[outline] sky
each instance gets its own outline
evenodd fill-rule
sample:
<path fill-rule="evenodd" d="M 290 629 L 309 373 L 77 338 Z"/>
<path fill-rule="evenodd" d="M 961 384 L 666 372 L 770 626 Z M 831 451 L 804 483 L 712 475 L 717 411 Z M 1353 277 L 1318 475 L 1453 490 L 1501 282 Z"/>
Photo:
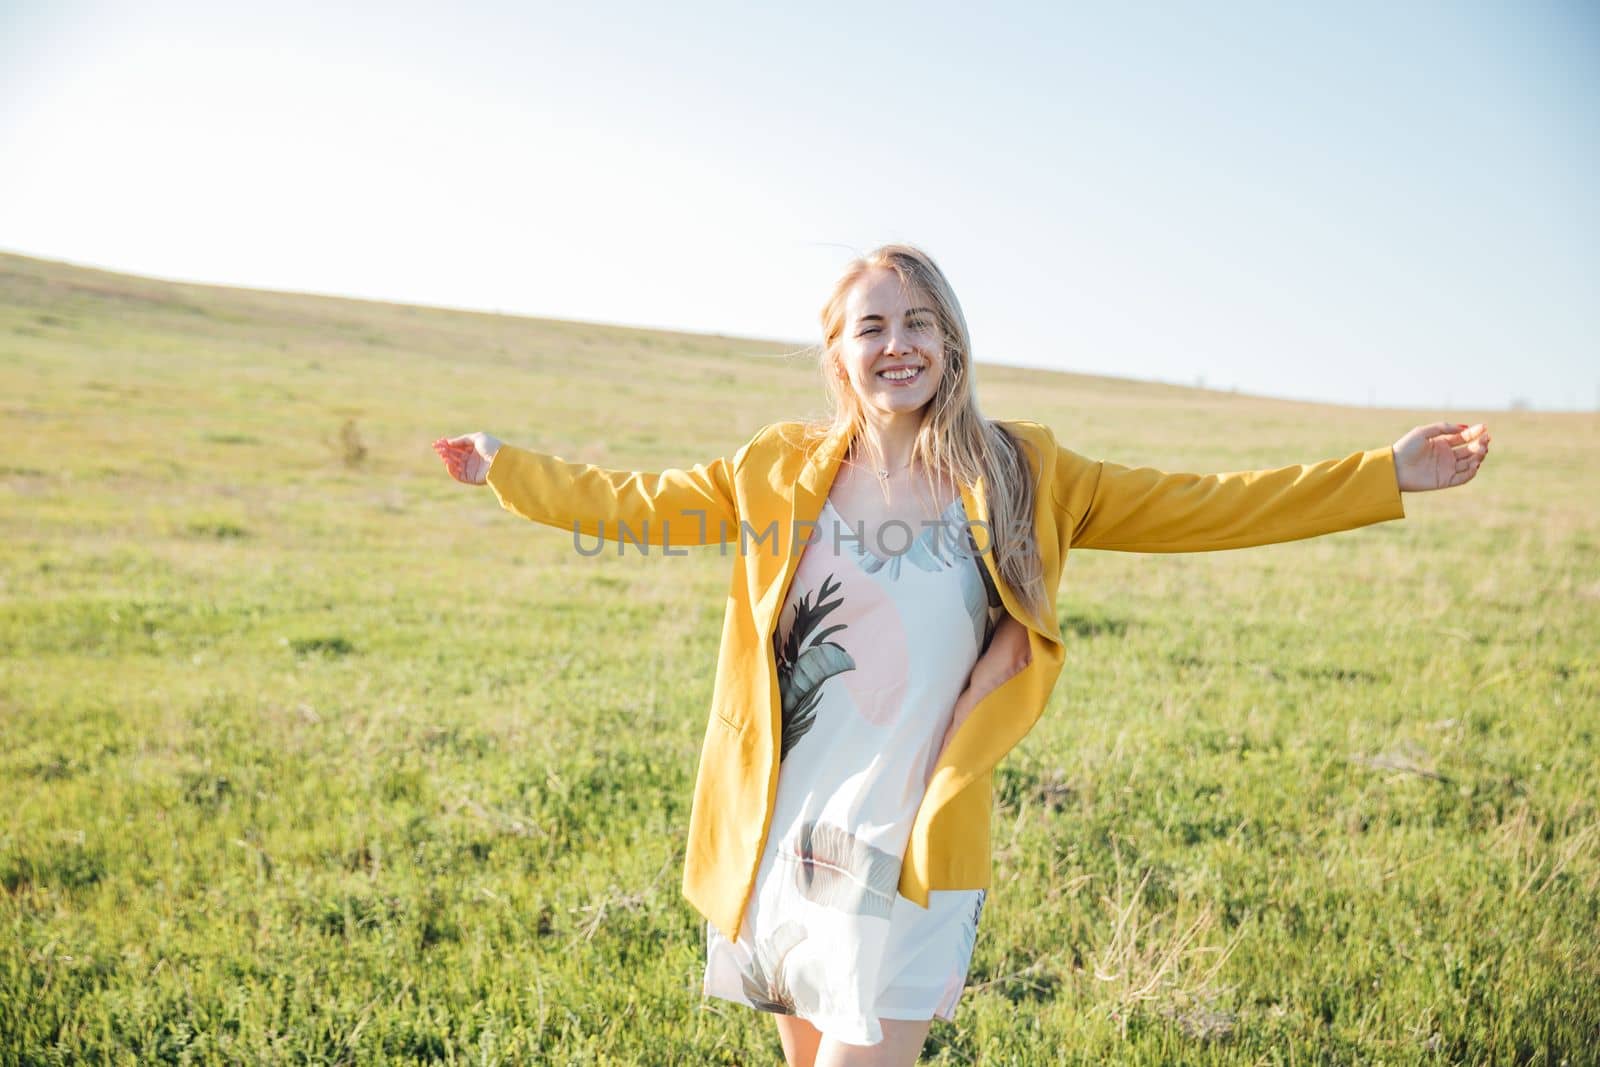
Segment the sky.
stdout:
<path fill-rule="evenodd" d="M 959 295 L 979 361 L 1129 377 L 1352 405 L 1595 410 L 1600 400 L 1600 4 L 1577 2 L 1098 4 L 813 3 L 777 6 L 703 3 L 368 5 L 0 2 L 0 249 L 151 276 L 816 344 L 827 290 L 851 257 L 887 242 L 911 242 L 934 256 Z"/>

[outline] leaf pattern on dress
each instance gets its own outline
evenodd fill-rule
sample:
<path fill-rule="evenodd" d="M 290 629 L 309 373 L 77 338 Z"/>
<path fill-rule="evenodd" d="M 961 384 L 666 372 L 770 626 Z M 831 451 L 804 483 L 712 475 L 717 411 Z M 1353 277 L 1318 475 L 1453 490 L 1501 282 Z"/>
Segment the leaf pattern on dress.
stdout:
<path fill-rule="evenodd" d="M 887 566 L 891 580 L 898 580 L 903 562 L 908 561 L 924 572 L 932 572 L 940 569 L 941 563 L 934 552 L 928 548 L 928 530 L 923 535 L 919 535 L 904 552 L 885 558 L 880 558 L 869 552 L 862 551 L 862 565 L 867 572 L 875 574 Z"/>
<path fill-rule="evenodd" d="M 810 821 L 800 824 L 797 836 L 782 856 L 794 866 L 795 886 L 806 899 L 823 906 L 857 914 L 889 918 L 896 895 L 902 861 L 894 855 L 868 844 L 840 826 Z"/>
<path fill-rule="evenodd" d="M 801 595 L 794 608 L 794 620 L 786 639 L 778 650 L 777 669 L 781 702 L 782 733 L 780 745 L 780 762 L 814 724 L 816 708 L 821 698 L 823 685 L 830 677 L 855 668 L 855 661 L 841 645 L 823 639 L 846 627 L 838 625 L 813 633 L 824 617 L 844 603 L 842 599 L 827 599 L 839 590 L 840 584 L 829 575 L 818 590 L 815 607 L 811 603 L 809 593 Z"/>
<path fill-rule="evenodd" d="M 809 981 L 795 981 L 789 965 L 794 950 L 806 937 L 806 932 L 799 923 L 791 921 L 778 926 L 769 939 L 758 939 L 747 965 L 739 968 L 745 996 L 759 1010 L 792 1015 L 798 1012 L 815 1012 L 817 999 Z"/>
<path fill-rule="evenodd" d="M 981 581 L 981 595 L 970 586 L 964 585 L 963 591 L 967 607 L 974 620 L 974 630 L 977 635 L 980 652 L 987 649 L 988 643 L 1003 610 L 1003 601 L 987 566 L 978 551 L 973 533 L 970 528 L 965 531 L 966 550 Z"/>
<path fill-rule="evenodd" d="M 923 526 L 922 530 L 904 551 L 882 559 L 853 540 L 849 542 L 863 569 L 870 574 L 876 574 L 887 567 L 889 579 L 896 580 L 900 578 L 903 561 L 908 561 L 923 572 L 933 572 L 959 561 L 959 555 L 952 561 L 945 555 L 956 541 L 950 523 L 960 524 L 956 516 L 964 513 L 964 504 L 958 496 L 933 523 Z M 835 508 L 834 514 L 842 519 Z M 878 537 L 882 537 L 881 528 Z"/>
<path fill-rule="evenodd" d="M 970 967 L 972 956 L 974 950 L 977 930 L 986 898 L 986 891 L 979 889 L 970 917 L 963 926 L 964 938 L 961 969 L 965 971 Z"/>
<path fill-rule="evenodd" d="M 983 564 L 978 560 L 964 561 L 965 566 L 960 576 L 960 582 L 964 605 L 973 630 L 975 646 L 981 653 L 986 644 L 992 615 L 990 606 L 987 602 L 984 583 L 977 572 L 983 571 Z"/>
<path fill-rule="evenodd" d="M 961 925 L 962 937 L 960 950 L 947 973 L 947 980 L 940 994 L 935 1014 L 948 1020 L 953 1020 L 953 1014 L 970 972 L 978 925 L 988 891 L 980 889 L 976 893 L 971 906 L 963 917 Z"/>

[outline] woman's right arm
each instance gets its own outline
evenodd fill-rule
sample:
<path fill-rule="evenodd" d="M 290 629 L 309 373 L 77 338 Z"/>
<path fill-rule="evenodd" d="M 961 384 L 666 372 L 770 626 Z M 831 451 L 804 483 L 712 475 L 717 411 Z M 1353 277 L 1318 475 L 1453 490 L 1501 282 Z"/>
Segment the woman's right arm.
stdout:
<path fill-rule="evenodd" d="M 730 458 L 723 457 L 685 469 L 671 468 L 655 473 L 613 470 L 507 445 L 486 434 L 471 434 L 435 441 L 435 449 L 458 480 L 491 486 L 503 507 L 527 519 L 591 537 L 634 540 L 649 545 L 690 546 L 725 542 L 738 538 L 740 517 L 734 489 L 734 476 L 756 438 L 745 444 Z"/>

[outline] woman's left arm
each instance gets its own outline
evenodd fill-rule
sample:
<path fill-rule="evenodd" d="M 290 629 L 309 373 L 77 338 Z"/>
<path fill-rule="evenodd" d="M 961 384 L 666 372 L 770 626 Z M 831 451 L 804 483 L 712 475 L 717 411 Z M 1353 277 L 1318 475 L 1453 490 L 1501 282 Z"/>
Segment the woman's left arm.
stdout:
<path fill-rule="evenodd" d="M 1490 438 L 1484 425 L 1438 423 L 1410 430 L 1393 444 L 1313 464 L 1218 474 L 1173 473 L 1090 460 L 1058 445 L 1054 487 L 1055 503 L 1073 525 L 1071 547 L 1144 552 L 1184 552 L 1240 548 L 1301 539 L 1405 517 L 1401 493 L 1446 488 L 1470 481 L 1485 458 Z"/>

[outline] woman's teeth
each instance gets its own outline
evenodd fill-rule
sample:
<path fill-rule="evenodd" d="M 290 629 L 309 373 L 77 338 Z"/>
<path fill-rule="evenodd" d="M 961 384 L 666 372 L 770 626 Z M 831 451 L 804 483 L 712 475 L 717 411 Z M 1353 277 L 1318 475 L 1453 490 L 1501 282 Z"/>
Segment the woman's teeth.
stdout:
<path fill-rule="evenodd" d="M 895 381 L 907 381 L 915 377 L 920 374 L 920 368 L 906 368 L 904 369 L 880 372 L 878 376 L 886 380 Z"/>

